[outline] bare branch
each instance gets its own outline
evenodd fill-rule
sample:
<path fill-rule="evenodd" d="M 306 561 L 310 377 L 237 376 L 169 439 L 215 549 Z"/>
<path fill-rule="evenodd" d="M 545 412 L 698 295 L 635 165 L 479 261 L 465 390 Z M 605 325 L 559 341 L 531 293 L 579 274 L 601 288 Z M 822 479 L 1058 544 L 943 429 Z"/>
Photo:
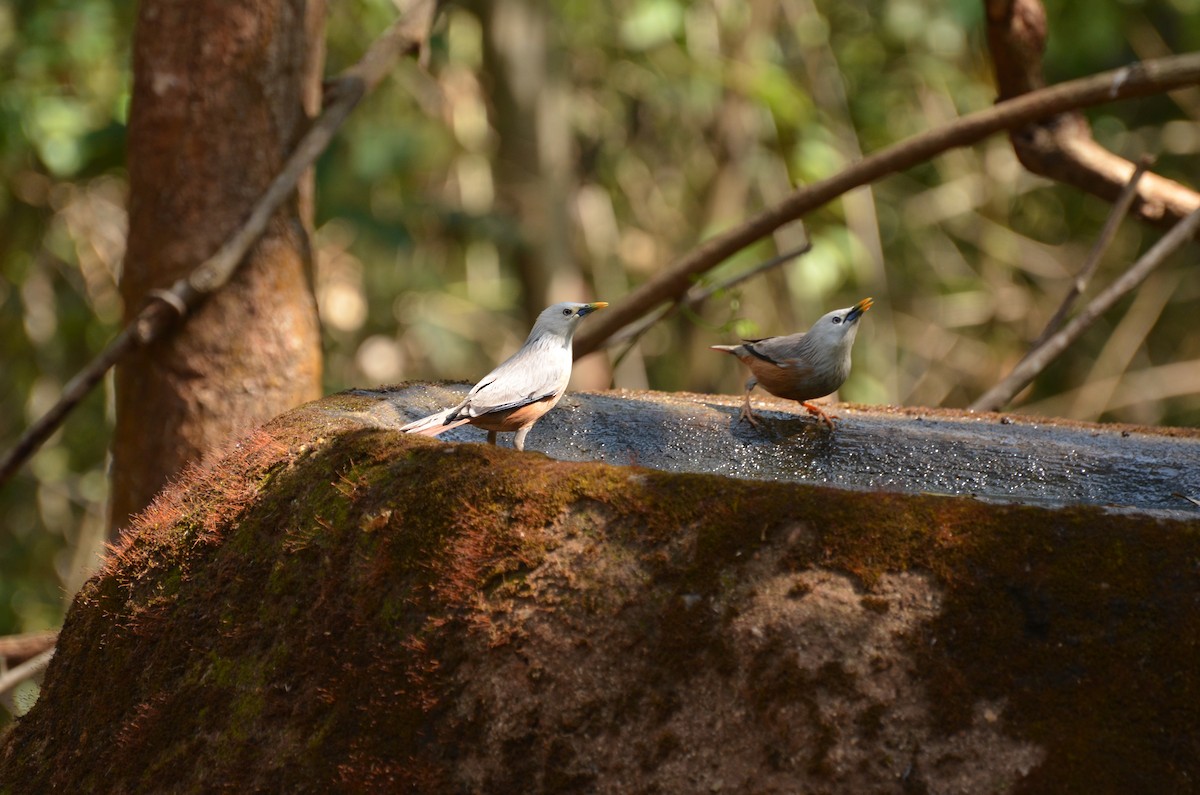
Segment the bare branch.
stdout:
<path fill-rule="evenodd" d="M 1144 155 L 1111 211 L 1097 239 L 1066 296 L 1039 336 L 1031 346 L 1031 350 L 1039 347 L 1058 329 L 1080 295 L 1085 291 L 1101 260 L 1115 236 L 1116 232 L 1135 198 L 1137 186 L 1141 178 L 1154 161 L 1148 156 Z"/>
<path fill-rule="evenodd" d="M 710 239 L 670 265 L 604 313 L 598 313 L 593 324 L 583 329 L 574 342 L 577 359 L 599 349 L 613 333 L 689 289 L 694 277 L 775 230 L 855 188 L 923 162 L 949 149 L 971 145 L 999 131 L 1019 128 L 1068 110 L 1159 93 L 1200 82 L 1200 53 L 1189 53 L 1135 64 L 1027 93 L 871 154 L 837 174 L 799 189 L 781 202 L 760 212 L 745 222 Z"/>
<path fill-rule="evenodd" d="M 0 696 L 4 695 L 23 682 L 40 674 L 48 665 L 55 652 L 55 648 L 51 648 L 0 675 Z"/>
<path fill-rule="evenodd" d="M 226 284 L 253 245 L 258 241 L 276 210 L 291 195 L 300 179 L 327 147 L 354 107 L 378 85 L 402 55 L 422 51 L 437 8 L 437 0 L 413 0 L 404 14 L 373 43 L 357 64 L 344 71 L 330 84 L 332 96 L 241 227 L 209 258 L 167 290 L 153 292 L 148 303 L 102 352 L 69 382 L 56 405 L 28 428 L 15 445 L 0 460 L 0 486 L 7 482 L 25 461 L 44 443 L 114 364 L 134 348 L 150 344 L 175 329 L 205 298 Z"/>
<path fill-rule="evenodd" d="M 0 637 L 0 663 L 21 663 L 41 653 L 54 646 L 58 635 L 58 631 L 48 630 Z"/>
<path fill-rule="evenodd" d="M 1071 344 L 1075 342 L 1092 323 L 1125 295 L 1134 289 L 1171 254 L 1191 239 L 1200 229 L 1200 209 L 1194 211 L 1166 234 L 1124 273 L 1099 295 L 1077 316 L 1060 331 L 1026 356 L 1006 378 L 970 405 L 972 410 L 995 410 L 1006 404 Z"/>
<path fill-rule="evenodd" d="M 651 327 L 679 309 L 684 308 L 690 309 L 698 306 L 718 292 L 730 289 L 807 253 L 813 248 L 811 242 L 806 241 L 802 246 L 775 256 L 733 276 L 722 282 L 708 286 L 694 285 L 682 296 L 658 312 L 643 318 L 641 321 L 626 327 L 605 342 L 605 347 L 611 347 L 629 341 L 635 342 Z"/>
<path fill-rule="evenodd" d="M 808 240 L 800 247 L 777 255 L 746 270 L 720 283 L 703 287 L 695 285 L 672 303 L 662 307 L 657 311 L 644 317 L 638 322 L 626 327 L 605 342 L 605 347 L 611 347 L 628 341 L 629 345 L 612 359 L 615 368 L 633 349 L 639 339 L 656 324 L 680 309 L 693 309 L 718 292 L 729 289 L 808 252 L 813 246 Z"/>

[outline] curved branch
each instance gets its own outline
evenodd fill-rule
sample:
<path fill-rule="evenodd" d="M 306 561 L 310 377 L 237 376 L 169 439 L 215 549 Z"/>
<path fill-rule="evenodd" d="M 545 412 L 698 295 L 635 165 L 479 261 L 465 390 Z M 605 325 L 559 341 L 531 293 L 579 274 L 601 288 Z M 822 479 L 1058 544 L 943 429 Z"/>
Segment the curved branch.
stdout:
<path fill-rule="evenodd" d="M 1072 109 L 1097 105 L 1117 100 L 1156 94 L 1200 82 L 1200 52 L 1151 60 L 1029 92 L 871 154 L 837 174 L 799 189 L 781 202 L 761 212 L 740 225 L 711 238 L 647 281 L 623 300 L 602 313 L 576 337 L 574 345 L 576 359 L 597 351 L 608 337 L 662 303 L 686 292 L 694 278 L 743 248 L 848 191 L 923 162 L 950 149 L 971 145 L 999 131 L 1018 129 Z M 1135 167 L 1131 163 L 1115 193 L 1127 182 Z M 1200 205 L 1198 196 L 1190 209 Z"/>
<path fill-rule="evenodd" d="M 1017 158 L 1031 172 L 1080 189 L 1111 202 L 1116 201 L 1134 173 L 1133 163 L 1107 150 L 1093 139 L 1088 122 L 1080 113 L 1070 112 L 1042 120 L 1012 132 L 1010 138 Z M 1010 100 L 1045 86 L 1042 69 L 1047 32 L 1045 12 L 1040 0 L 985 0 L 989 49 L 992 54 L 1000 100 Z M 1164 227 L 1174 226 L 1200 204 L 1200 193 L 1171 180 L 1148 172 L 1140 181 L 1132 210 L 1142 220 Z M 1123 80 L 1124 70 L 1118 70 L 1116 80 Z"/>

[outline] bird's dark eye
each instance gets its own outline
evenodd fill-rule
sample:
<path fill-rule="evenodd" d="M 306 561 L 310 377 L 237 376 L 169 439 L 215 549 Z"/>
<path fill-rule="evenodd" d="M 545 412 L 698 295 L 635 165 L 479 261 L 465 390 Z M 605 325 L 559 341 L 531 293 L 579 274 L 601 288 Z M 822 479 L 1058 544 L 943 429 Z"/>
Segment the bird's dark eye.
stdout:
<path fill-rule="evenodd" d="M 569 316 L 572 314 L 572 310 L 568 308 L 565 308 L 561 313 L 565 316 Z"/>
<path fill-rule="evenodd" d="M 832 321 L 836 326 L 836 324 L 840 324 L 842 322 L 842 318 L 840 317 L 835 316 L 832 320 Z"/>

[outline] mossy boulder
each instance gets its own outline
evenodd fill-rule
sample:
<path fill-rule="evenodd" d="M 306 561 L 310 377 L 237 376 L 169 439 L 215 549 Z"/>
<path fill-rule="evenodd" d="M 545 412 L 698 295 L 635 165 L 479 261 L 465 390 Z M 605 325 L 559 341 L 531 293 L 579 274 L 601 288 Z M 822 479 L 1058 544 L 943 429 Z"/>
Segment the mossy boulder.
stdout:
<path fill-rule="evenodd" d="M 409 437 L 364 419 L 383 398 L 350 392 L 304 407 L 255 432 L 221 460 L 192 472 L 150 508 L 74 600 L 37 705 L 0 740 L 0 790 L 13 793 L 56 791 L 703 792 L 1182 792 L 1199 780 L 1200 519 L 1077 506 L 1054 509 L 941 496 L 862 491 L 560 460 L 498 447 Z"/>

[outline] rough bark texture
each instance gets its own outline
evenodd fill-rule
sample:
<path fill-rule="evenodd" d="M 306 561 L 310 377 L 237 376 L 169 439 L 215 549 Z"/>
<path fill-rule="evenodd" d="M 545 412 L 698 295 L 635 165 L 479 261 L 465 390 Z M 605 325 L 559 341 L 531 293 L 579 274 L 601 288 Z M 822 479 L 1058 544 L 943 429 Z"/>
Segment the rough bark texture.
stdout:
<path fill-rule="evenodd" d="M 1200 775 L 1196 586 L 1200 520 L 1080 507 L 1049 509 L 940 496 L 858 491 L 552 460 L 536 453 L 402 436 L 384 426 L 406 410 L 377 394 L 347 393 L 299 409 L 247 438 L 224 461 L 195 471 L 157 500 L 74 602 L 36 707 L 0 740 L 0 782 L 12 792 L 719 792 L 1001 793 L 1186 792 Z M 684 432 L 673 449 L 686 454 L 692 441 Z"/>
<path fill-rule="evenodd" d="M 267 3 L 149 0 L 141 3 L 134 41 L 134 82 L 129 131 L 130 231 L 121 289 L 129 319 L 138 311 L 150 290 L 168 286 L 213 253 L 244 218 L 278 169 L 307 122 L 306 106 L 313 107 L 312 81 L 319 79 L 319 47 L 309 47 L 310 36 L 320 37 L 319 16 L 305 0 L 272 0 Z M 227 442 L 233 435 L 319 394 L 321 364 L 319 330 L 311 287 L 309 240 L 296 201 L 279 212 L 247 263 L 218 295 L 206 303 L 176 336 L 137 352 L 117 369 L 113 479 L 110 524 L 115 532 L 188 462 Z"/>
<path fill-rule="evenodd" d="M 1071 185 L 1111 202 L 1115 201 L 1135 170 L 1135 164 L 1110 152 L 1092 138 L 1090 127 L 1082 113 L 1063 114 L 1012 133 L 1010 137 L 1017 157 L 1031 172 Z M 1003 101 L 1045 86 L 1042 63 L 1048 33 L 1045 10 L 1040 0 L 984 0 L 987 20 L 987 37 L 996 75 L 999 99 Z M 1132 211 L 1146 221 L 1165 226 L 1173 225 L 1200 206 L 1200 195 L 1194 190 L 1150 172 L 1140 182 Z"/>

